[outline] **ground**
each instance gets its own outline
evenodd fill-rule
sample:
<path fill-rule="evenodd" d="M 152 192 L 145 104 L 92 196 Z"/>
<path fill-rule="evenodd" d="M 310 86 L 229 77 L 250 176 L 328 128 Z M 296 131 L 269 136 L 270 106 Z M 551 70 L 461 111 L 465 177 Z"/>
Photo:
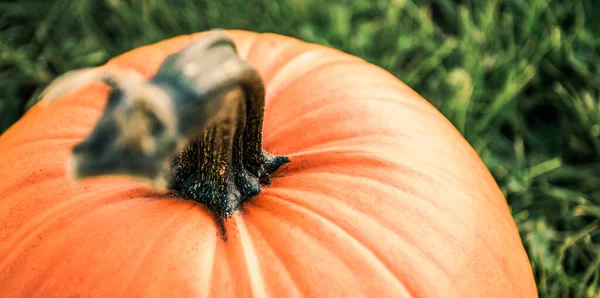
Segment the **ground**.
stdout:
<path fill-rule="evenodd" d="M 25 3 L 0 2 L 0 133 L 21 116 L 27 102 L 57 75 L 71 69 L 102 64 L 109 58 L 136 47 L 174 36 L 213 28 L 238 29 L 285 34 L 334 47 L 359 56 L 388 70 L 420 93 L 442 111 L 477 150 L 505 193 L 533 266 L 541 297 L 596 297 L 600 290 L 600 20 L 600 5 L 591 5 L 596 0 L 345 0 L 232 0 L 212 1 L 192 0 L 162 1 L 158 0 L 104 1 L 91 0 L 59 1 L 30 0 Z"/>

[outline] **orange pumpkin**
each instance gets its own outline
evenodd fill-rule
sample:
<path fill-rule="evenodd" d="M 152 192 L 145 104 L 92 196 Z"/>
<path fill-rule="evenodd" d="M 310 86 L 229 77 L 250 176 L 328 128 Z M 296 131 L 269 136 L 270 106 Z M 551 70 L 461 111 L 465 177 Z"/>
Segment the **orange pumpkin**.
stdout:
<path fill-rule="evenodd" d="M 74 146 L 90 133 L 106 103 L 108 88 L 99 82 L 74 91 L 48 106 L 37 105 L 0 138 L 0 297 L 424 297 L 538 297 L 532 270 L 503 194 L 478 156 L 454 127 L 434 107 L 387 72 L 360 59 L 335 50 L 282 36 L 229 30 L 241 56 L 258 70 L 266 85 L 263 143 L 265 150 L 291 159 L 273 175 L 272 183 L 225 222 L 228 240 L 219 237 L 218 226 L 204 206 L 191 200 L 155 194 L 144 185 L 127 178 L 103 177 L 75 182 L 68 177 L 64 166 Z M 199 38 L 202 34 L 178 37 L 131 51 L 108 62 L 109 66 L 134 69 L 146 76 L 153 75 L 164 58 Z"/>

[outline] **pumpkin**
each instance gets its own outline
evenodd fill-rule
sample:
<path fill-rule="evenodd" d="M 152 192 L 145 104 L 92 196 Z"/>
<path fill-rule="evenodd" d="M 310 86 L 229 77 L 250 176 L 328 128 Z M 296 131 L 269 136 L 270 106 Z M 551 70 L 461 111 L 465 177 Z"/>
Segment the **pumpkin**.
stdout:
<path fill-rule="evenodd" d="M 99 81 L 65 94 L 51 104 L 34 106 L 0 138 L 0 297 L 467 297 L 538 297 L 532 270 L 504 195 L 474 150 L 444 116 L 420 96 L 389 73 L 358 58 L 330 48 L 279 35 L 228 30 L 242 58 L 255 68 L 265 82 L 266 90 L 262 139 L 264 150 L 290 159 L 271 176 L 271 182 L 223 222 L 228 238 L 220 237 L 219 226 L 205 205 L 189 199 L 158 193 L 139 181 L 121 176 L 104 176 L 75 182 L 69 177 L 65 165 L 74 147 L 89 135 L 107 103 L 109 88 Z M 203 37 L 206 32 L 177 37 L 133 50 L 109 61 L 105 67 L 136 70 L 145 77 L 153 76 L 167 56 Z"/>

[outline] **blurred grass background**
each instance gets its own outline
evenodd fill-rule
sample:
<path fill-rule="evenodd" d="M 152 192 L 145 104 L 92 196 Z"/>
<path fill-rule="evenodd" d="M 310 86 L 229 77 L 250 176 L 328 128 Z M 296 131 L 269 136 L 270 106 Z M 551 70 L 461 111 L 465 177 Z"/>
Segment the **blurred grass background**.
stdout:
<path fill-rule="evenodd" d="M 57 75 L 72 69 L 102 64 L 110 58 L 133 48 L 177 35 L 215 28 L 238 29 L 279 33 L 334 47 L 359 56 L 390 71 L 439 108 L 454 124 L 477 150 L 506 194 L 533 266 L 541 297 L 600 297 L 600 288 L 600 16 L 600 4 L 595 0 L 346 0 L 228 0 L 214 1 L 192 0 L 105 0 L 30 0 L 6 2 L 0 0 L 0 134 L 20 117 L 26 108 L 26 103 Z"/>

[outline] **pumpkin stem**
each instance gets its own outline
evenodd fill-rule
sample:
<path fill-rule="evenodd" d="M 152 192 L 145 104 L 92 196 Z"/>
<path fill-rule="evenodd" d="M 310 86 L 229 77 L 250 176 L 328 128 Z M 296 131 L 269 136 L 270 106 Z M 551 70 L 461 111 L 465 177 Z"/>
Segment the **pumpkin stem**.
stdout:
<path fill-rule="evenodd" d="M 201 134 L 194 136 L 188 144 L 172 162 L 172 172 L 170 188 L 177 191 L 180 196 L 193 199 L 206 205 L 220 221 L 232 215 L 242 204 L 259 193 L 261 183 L 269 184 L 271 174 L 290 160 L 286 157 L 273 155 L 265 151 L 262 146 L 262 133 L 265 93 L 261 76 L 251 65 L 241 59 L 236 55 L 220 55 L 222 62 L 213 61 L 215 70 L 221 74 L 214 77 L 215 85 L 223 90 L 208 90 L 204 92 L 216 94 L 214 99 L 222 102 L 221 107 L 213 122 L 204 129 Z M 190 119 L 188 127 L 193 127 L 194 114 L 187 115 L 191 110 L 182 109 L 180 117 L 186 123 L 185 119 Z M 228 37 L 224 36 L 214 42 L 229 41 Z M 160 81 L 158 75 L 156 81 Z M 191 82 L 195 78 L 189 78 Z M 202 56 L 201 52 L 196 55 Z M 197 99 L 203 101 L 208 99 Z"/>
<path fill-rule="evenodd" d="M 242 204 L 258 194 L 262 184 L 269 184 L 272 173 L 290 160 L 286 157 L 273 155 L 262 149 L 262 132 L 265 92 L 261 76 L 250 64 L 240 59 L 233 42 L 223 30 L 212 34 L 167 57 L 155 76 L 144 82 L 122 81 L 115 85 L 101 119 L 87 139 L 73 149 L 72 174 L 79 178 L 110 174 L 124 174 L 142 179 L 154 186 L 160 185 L 174 191 L 176 195 L 203 203 L 213 213 L 224 232 L 223 221 L 240 208 Z"/>

